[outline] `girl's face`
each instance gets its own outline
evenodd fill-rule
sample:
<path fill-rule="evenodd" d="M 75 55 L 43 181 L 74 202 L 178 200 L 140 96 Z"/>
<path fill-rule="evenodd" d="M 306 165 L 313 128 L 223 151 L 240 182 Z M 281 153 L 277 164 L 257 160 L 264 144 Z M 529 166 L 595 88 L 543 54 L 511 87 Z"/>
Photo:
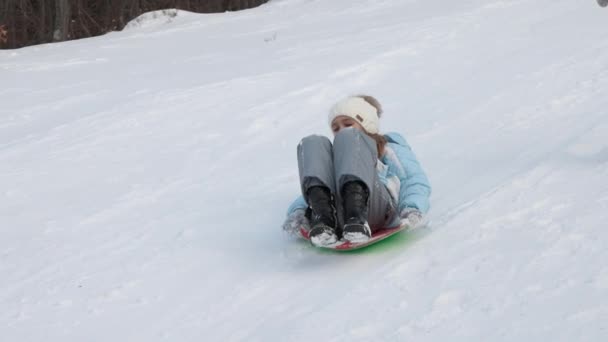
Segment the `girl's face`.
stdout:
<path fill-rule="evenodd" d="M 331 128 L 334 135 L 336 135 L 341 129 L 349 127 L 352 127 L 360 130 L 363 131 L 363 127 L 356 121 L 350 117 L 346 116 L 337 116 L 333 121 L 331 125 Z"/>

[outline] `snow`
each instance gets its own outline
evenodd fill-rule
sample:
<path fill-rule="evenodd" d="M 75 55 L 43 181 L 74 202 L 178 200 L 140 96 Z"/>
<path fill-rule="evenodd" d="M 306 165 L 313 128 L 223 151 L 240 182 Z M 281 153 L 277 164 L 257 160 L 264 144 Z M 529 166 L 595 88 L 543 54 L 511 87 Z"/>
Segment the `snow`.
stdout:
<path fill-rule="evenodd" d="M 376 340 L 391 341 L 599 341 L 607 339 L 608 303 L 608 96 L 608 12 L 592 1 L 470 0 L 448 2 L 413 0 L 275 0 L 253 10 L 215 14 L 179 13 L 170 19 L 149 14 L 127 30 L 84 40 L 0 52 L 0 192 L 0 341 L 361 341 Z M 369 92 L 386 107 L 380 130 L 405 133 L 434 185 L 429 227 L 400 235 L 388 246 L 354 254 L 326 253 L 282 234 L 280 227 L 287 207 L 299 190 L 295 150 L 300 138 L 311 133 L 329 134 L 326 111 L 342 95 Z"/>
<path fill-rule="evenodd" d="M 153 11 L 145 13 L 130 21 L 124 28 L 124 30 L 128 30 L 136 28 L 149 28 L 162 25 L 171 23 L 174 18 L 179 15 L 181 17 L 192 14 L 185 11 L 174 9 L 169 9 L 165 10 L 161 10 Z"/>

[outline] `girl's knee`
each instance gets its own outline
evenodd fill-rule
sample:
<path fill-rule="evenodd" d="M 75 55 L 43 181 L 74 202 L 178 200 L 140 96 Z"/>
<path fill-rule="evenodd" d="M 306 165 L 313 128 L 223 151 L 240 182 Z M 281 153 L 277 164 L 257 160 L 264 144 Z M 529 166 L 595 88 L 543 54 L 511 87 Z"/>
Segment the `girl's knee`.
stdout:
<path fill-rule="evenodd" d="M 305 137 L 300 141 L 299 145 L 308 144 L 331 144 L 331 141 L 325 136 L 313 134 Z"/>
<path fill-rule="evenodd" d="M 350 127 L 346 128 L 343 128 L 335 135 L 335 139 L 351 139 L 363 136 L 365 135 L 365 133 L 356 128 Z"/>

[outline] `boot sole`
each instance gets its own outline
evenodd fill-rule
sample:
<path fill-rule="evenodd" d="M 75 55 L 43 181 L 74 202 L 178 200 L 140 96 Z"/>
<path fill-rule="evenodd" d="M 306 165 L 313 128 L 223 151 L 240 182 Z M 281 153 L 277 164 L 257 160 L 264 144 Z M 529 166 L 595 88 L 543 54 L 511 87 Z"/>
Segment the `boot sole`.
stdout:
<path fill-rule="evenodd" d="M 311 237 L 310 236 L 310 240 L 313 245 L 323 247 L 332 245 L 338 242 L 338 239 L 336 235 L 325 232 L 322 233 Z"/>
<path fill-rule="evenodd" d="M 334 230 L 328 226 L 322 225 L 317 227 L 312 228 L 309 234 L 309 238 L 313 245 L 324 247 L 322 246 L 329 246 L 336 243 L 339 240 Z"/>
<path fill-rule="evenodd" d="M 371 238 L 371 229 L 366 225 L 364 226 L 369 233 L 369 235 L 359 231 L 348 231 L 349 226 L 356 226 L 360 227 L 361 225 L 356 224 L 358 225 L 345 225 L 344 228 L 343 236 L 344 240 L 348 241 L 352 243 L 364 243 L 370 240 Z"/>
<path fill-rule="evenodd" d="M 359 232 L 353 232 L 349 233 L 345 233 L 344 236 L 344 240 L 345 240 L 352 243 L 364 243 L 369 241 L 371 237 Z"/>

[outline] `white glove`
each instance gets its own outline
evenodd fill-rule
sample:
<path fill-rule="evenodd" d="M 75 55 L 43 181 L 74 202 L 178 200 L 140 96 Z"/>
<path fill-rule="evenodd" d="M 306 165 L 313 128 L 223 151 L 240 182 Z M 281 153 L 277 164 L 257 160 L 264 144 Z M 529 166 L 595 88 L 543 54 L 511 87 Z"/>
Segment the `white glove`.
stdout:
<path fill-rule="evenodd" d="M 400 216 L 401 224 L 406 226 L 406 228 L 411 229 L 418 227 L 422 223 L 423 217 L 422 219 L 422 214 L 418 209 L 414 208 L 405 208 L 401 211 Z"/>
<path fill-rule="evenodd" d="M 290 234 L 296 235 L 300 235 L 300 229 L 304 228 L 304 229 L 308 231 L 310 230 L 310 226 L 308 218 L 307 219 L 305 215 L 306 209 L 297 209 L 287 217 L 285 221 L 282 226 L 282 229 L 286 232 Z"/>

